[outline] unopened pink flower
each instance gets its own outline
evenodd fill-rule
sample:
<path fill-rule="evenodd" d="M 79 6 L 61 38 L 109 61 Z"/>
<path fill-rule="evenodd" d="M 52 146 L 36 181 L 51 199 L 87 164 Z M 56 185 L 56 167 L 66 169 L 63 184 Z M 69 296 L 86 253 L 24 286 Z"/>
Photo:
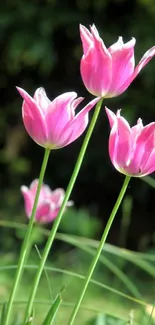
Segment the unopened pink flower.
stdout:
<path fill-rule="evenodd" d="M 136 126 L 131 127 L 125 118 L 120 115 L 120 110 L 118 110 L 116 115 L 110 110 L 106 107 L 106 112 L 108 117 L 111 129 L 109 140 L 109 154 L 112 162 L 115 168 L 120 172 L 124 174 L 137 177 L 141 177 L 150 174 L 155 171 L 155 121 L 143 127 L 142 119 L 138 119 Z"/>
<path fill-rule="evenodd" d="M 33 98 L 24 90 L 18 87 L 17 88 L 20 94 L 24 99 L 22 107 L 22 115 L 24 124 L 26 129 L 28 133 L 36 143 L 46 148 L 54 149 L 58 149 L 62 147 L 66 146 L 77 139 L 85 130 L 88 124 L 88 113 L 91 109 L 97 102 L 99 98 L 94 99 L 88 104 L 75 116 L 75 110 L 80 103 L 84 99 L 80 97 L 76 99 L 77 95 L 75 92 L 68 92 L 61 95 L 57 97 L 52 101 L 49 100 L 44 89 L 43 88 L 39 88 L 36 90 Z"/>
<path fill-rule="evenodd" d="M 135 69 L 134 47 L 136 42 L 135 38 L 132 38 L 128 43 L 123 43 L 122 37 L 119 37 L 117 42 L 115 43 L 107 49 L 99 35 L 98 31 L 94 25 L 90 27 L 90 31 L 84 26 L 80 25 L 80 34 L 82 42 L 83 48 L 83 55 L 81 60 L 80 69 L 82 78 L 85 85 L 89 92 L 96 96 L 104 97 L 106 98 L 115 97 L 119 95 L 125 91 L 141 70 L 150 60 L 155 54 L 155 46 L 148 50 L 144 55 Z"/>
<path fill-rule="evenodd" d="M 48 223 L 54 220 L 57 216 L 63 201 L 65 193 L 63 189 L 61 188 L 55 189 L 57 190 L 52 191 L 48 185 L 43 184 L 41 188 L 41 192 L 40 192 L 38 204 L 35 217 L 35 221 L 41 223 Z M 24 198 L 25 204 L 25 211 L 28 218 L 30 218 L 32 211 L 33 206 L 36 193 L 38 184 L 38 179 L 35 179 L 31 184 L 29 188 L 28 187 L 24 185 L 21 187 L 21 191 Z M 68 201 L 66 207 L 70 206 L 74 203 L 72 201 Z"/>

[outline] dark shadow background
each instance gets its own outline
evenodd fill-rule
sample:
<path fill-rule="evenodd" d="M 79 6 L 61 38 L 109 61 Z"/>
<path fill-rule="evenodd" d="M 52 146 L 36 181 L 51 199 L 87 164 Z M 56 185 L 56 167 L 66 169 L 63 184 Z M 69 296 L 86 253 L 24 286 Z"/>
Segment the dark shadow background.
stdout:
<path fill-rule="evenodd" d="M 22 101 L 15 88 L 16 85 L 22 87 L 32 95 L 36 88 L 41 86 L 45 88 L 50 99 L 66 91 L 76 91 L 80 96 L 84 96 L 86 104 L 92 97 L 86 90 L 80 77 L 79 66 L 82 50 L 79 34 L 79 22 L 88 27 L 94 22 L 107 47 L 115 42 L 121 35 L 126 43 L 133 36 L 138 40 L 135 48 L 136 64 L 145 52 L 155 44 L 155 0 L 89 0 L 64 1 L 52 0 L 43 1 L 35 0 L 30 1 L 24 0 L 7 0 L 1 5 L 0 16 L 0 167 L 0 219 L 24 222 L 23 202 L 19 189 L 22 184 L 29 185 L 32 180 L 38 176 L 43 155 L 43 149 L 35 144 L 27 134 L 22 123 L 21 114 L 21 107 Z M 91 139 L 83 165 L 71 197 L 74 201 L 77 209 L 81 207 L 87 208 L 92 216 L 96 215 L 104 225 L 118 195 L 124 176 L 120 174 L 113 168 L 108 155 L 108 142 L 109 127 L 103 106 L 102 111 Z M 132 179 L 127 193 L 132 199 L 132 216 L 127 235 L 126 246 L 131 249 L 145 250 L 153 246 L 155 227 L 154 201 L 155 197 L 154 190 L 140 179 Z M 115 111 L 119 108 L 123 108 L 123 113 L 128 119 L 133 125 L 140 116 L 145 124 L 155 120 L 155 58 L 144 69 L 125 93 L 117 98 L 105 100 L 104 104 Z M 52 188 L 61 187 L 66 188 L 78 154 L 84 135 L 74 143 L 63 149 L 51 153 L 45 180 Z M 18 240 L 15 231 L 2 228 L 0 232 L 0 244 L 2 250 L 18 249 Z M 111 243 L 119 244 L 122 210 L 120 209 L 108 239 Z M 102 229 L 96 233 L 96 238 L 100 237 Z"/>

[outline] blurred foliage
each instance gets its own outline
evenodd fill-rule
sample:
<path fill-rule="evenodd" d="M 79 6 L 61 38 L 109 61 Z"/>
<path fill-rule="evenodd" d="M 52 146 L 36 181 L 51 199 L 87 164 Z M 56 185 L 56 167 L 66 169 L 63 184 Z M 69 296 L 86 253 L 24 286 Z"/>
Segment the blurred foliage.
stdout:
<path fill-rule="evenodd" d="M 59 231 L 65 232 L 69 234 L 79 235 L 80 236 L 92 238 L 96 236 L 97 232 L 98 234 L 101 226 L 101 223 L 96 217 L 89 214 L 87 210 L 83 209 L 76 210 L 72 208 L 67 210 L 65 217 L 61 219 L 63 220 L 62 221 L 59 228 L 61 230 Z"/>
<path fill-rule="evenodd" d="M 65 91 L 75 90 L 80 95 L 85 97 L 87 103 L 92 97 L 85 89 L 80 76 L 79 64 L 82 51 L 78 25 L 81 23 L 88 26 L 94 22 L 107 46 L 114 43 L 121 34 L 126 42 L 133 36 L 138 40 L 135 49 L 137 63 L 146 50 L 153 46 L 155 42 L 154 32 L 155 10 L 154 0 L 92 0 L 88 1 L 78 0 L 74 1 L 50 0 L 6 0 L 1 3 L 0 18 L 0 94 L 1 98 L 0 109 L 0 192 L 1 196 L 0 213 L 0 219 L 4 219 L 17 221 L 23 219 L 23 203 L 19 188 L 23 184 L 29 185 L 33 179 L 38 176 L 43 155 L 43 149 L 36 145 L 28 136 L 22 124 L 21 113 L 21 99 L 15 88 L 16 85 L 23 87 L 32 95 L 37 87 L 42 86 L 46 89 L 48 95 L 51 99 Z M 82 207 L 87 210 L 92 219 L 97 215 L 102 224 L 99 231 L 93 233 L 98 238 L 100 234 L 118 194 L 123 178 L 112 166 L 109 159 L 107 142 L 108 138 L 109 128 L 103 108 L 90 143 L 82 168 L 72 195 L 76 208 Z M 154 190 L 140 180 L 133 179 L 127 193 L 132 199 L 132 211 L 125 242 L 125 246 L 136 249 L 148 249 L 153 243 L 155 229 L 154 206 Z M 144 124 L 154 120 L 155 94 L 154 90 L 155 60 L 152 60 L 144 69 L 125 93 L 117 98 L 106 100 L 105 104 L 111 109 L 123 108 L 123 113 L 133 125 L 139 116 L 143 118 Z M 45 180 L 52 188 L 61 187 L 66 188 L 82 142 L 83 136 L 74 143 L 64 149 L 52 152 Z M 18 248 L 19 239 L 15 231 L 2 229 L 0 239 L 1 249 Z M 91 226 L 97 228 L 96 218 L 87 230 L 81 216 L 83 212 L 79 210 L 77 219 L 72 222 L 72 230 L 76 228 L 76 234 L 81 226 L 84 235 L 92 236 Z M 122 211 L 120 209 L 109 238 L 110 241 L 121 245 L 120 239 Z"/>
<path fill-rule="evenodd" d="M 87 325 L 126 325 L 126 321 L 123 321 L 119 319 L 117 319 L 113 317 L 109 316 L 102 314 L 104 315 L 100 314 L 102 315 L 98 315 L 95 319 L 94 317 L 94 320 L 90 321 Z"/>
<path fill-rule="evenodd" d="M 84 300 L 79 311 L 75 324 L 78 325 L 80 319 L 80 325 L 142 325 L 155 324 L 154 312 L 152 313 L 153 307 L 152 303 L 154 299 L 154 281 L 155 273 L 150 274 L 146 271 L 144 266 L 152 267 L 154 272 L 153 263 L 155 259 L 154 255 L 144 254 L 129 251 L 106 244 L 104 254 L 101 254 L 100 260 L 91 281 Z M 58 311 L 56 320 L 54 324 L 67 324 L 73 307 L 83 285 L 83 281 L 89 265 L 92 259 L 90 252 L 85 251 L 85 247 L 93 248 L 93 241 L 86 238 L 73 235 L 67 235 L 70 242 L 66 250 L 60 252 L 53 249 L 46 264 L 38 289 L 34 305 L 34 323 L 40 325 L 45 318 L 57 294 L 62 293 L 62 303 Z M 24 274 L 19 286 L 14 304 L 11 324 L 21 324 L 23 319 L 23 314 L 35 272 L 42 254 L 40 240 L 37 249 L 33 249 L 29 258 L 25 266 Z M 12 285 L 12 278 L 16 268 L 16 255 L 12 252 L 1 257 L 0 276 L 0 312 L 4 306 L 4 302 L 9 292 Z M 140 297 L 130 291 L 123 279 L 123 274 L 130 280 L 130 284 L 134 285 L 140 292 Z M 110 260 L 111 259 L 113 265 L 123 272 L 120 278 L 113 268 L 110 270 L 104 260 L 105 256 Z M 59 236 L 63 241 L 63 236 L 59 232 Z M 125 259 L 128 255 L 132 258 L 129 260 Z M 120 268 L 120 260 L 124 260 L 122 264 Z M 76 238 L 77 242 L 70 243 Z M 39 239 L 39 228 L 35 227 L 38 232 Z M 42 233 L 47 232 L 41 228 Z M 43 238 L 40 231 L 40 238 Z M 22 228 L 23 225 L 18 224 Z M 140 268 L 140 262 L 142 263 Z"/>

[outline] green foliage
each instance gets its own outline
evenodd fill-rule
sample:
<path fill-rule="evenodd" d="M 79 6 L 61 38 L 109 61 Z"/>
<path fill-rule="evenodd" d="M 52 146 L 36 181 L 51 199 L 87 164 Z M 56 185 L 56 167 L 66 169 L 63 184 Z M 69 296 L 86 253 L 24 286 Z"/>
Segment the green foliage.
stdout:
<path fill-rule="evenodd" d="M 0 218 L 3 222 L 26 222 L 22 197 L 20 193 L 20 186 L 24 184 L 29 185 L 34 178 L 38 177 L 43 151 L 27 135 L 21 120 L 21 100 L 14 85 L 22 86 L 32 94 L 37 87 L 44 86 L 50 99 L 65 91 L 75 90 L 80 95 L 86 97 L 86 103 L 91 97 L 85 89 L 80 78 L 79 65 L 82 52 L 78 28 L 79 23 L 87 25 L 95 23 L 107 46 L 113 43 L 117 40 L 118 35 L 123 35 L 125 42 L 135 35 L 137 42 L 135 49 L 137 63 L 146 50 L 155 44 L 154 29 L 155 11 L 154 0 L 111 0 L 71 1 L 51 0 L 35 1 L 17 0 L 13 1 L 7 0 L 2 3 L 0 14 L 0 56 L 1 60 L 0 71 L 1 108 L 0 121 L 0 187 L 1 193 Z M 148 253 L 140 254 L 107 244 L 101 257 L 95 276 L 99 281 L 93 279 L 86 300 L 86 304 L 81 306 L 80 317 L 81 325 L 88 323 L 94 325 L 138 325 L 153 325 L 153 318 L 140 309 L 140 301 L 152 303 L 153 298 L 155 233 L 154 228 L 154 190 L 141 180 L 132 180 L 127 196 L 121 209 L 118 214 L 116 222 L 108 240 L 113 243 L 136 250 L 141 250 Z M 62 221 L 57 239 L 62 242 L 56 244 L 49 260 L 49 265 L 53 270 L 47 269 L 54 298 L 60 289 L 60 284 L 66 283 L 69 288 L 69 295 L 66 291 L 58 315 L 60 320 L 59 324 L 67 324 L 69 308 L 73 308 L 73 298 L 75 299 L 87 268 L 99 242 L 85 237 L 99 238 L 120 188 L 122 178 L 112 167 L 109 160 L 107 143 L 109 130 L 103 109 L 89 146 L 88 151 L 75 188 L 71 198 L 75 203 L 74 207 L 67 210 Z M 140 74 L 124 95 L 104 103 L 111 109 L 123 108 L 123 113 L 133 125 L 139 116 L 144 119 L 144 124 L 153 120 L 155 99 L 154 88 L 155 62 L 153 59 Z M 80 147 L 80 138 L 75 144 L 53 153 L 49 165 L 45 180 L 53 189 L 57 187 L 66 187 Z M 11 223 L 9 228 L 0 227 L 0 251 L 6 253 L 0 264 L 4 267 L 8 264 L 16 264 L 16 258 L 25 229 L 11 228 Z M 37 267 L 39 257 L 33 252 L 31 267 L 26 269 L 23 283 L 19 290 L 12 320 L 12 324 L 21 325 L 22 319 L 21 307 L 18 302 L 25 299 L 28 294 L 34 270 L 32 263 Z M 0 284 L 0 294 L 4 311 L 4 303 L 12 284 L 13 271 L 1 269 Z M 35 305 L 35 324 L 40 325 L 40 316 L 44 320 L 51 305 L 51 299 L 40 303 L 36 300 Z M 37 243 L 42 250 L 48 230 L 43 228 L 35 228 L 30 248 Z M 47 291 L 47 281 L 44 275 L 39 290 L 38 297 L 46 297 Z M 133 307 L 135 311 L 134 322 L 128 315 Z M 146 181 L 152 186 L 152 179 L 146 177 Z M 140 292 L 142 299 L 135 298 Z M 72 268 L 68 274 L 68 264 Z M 63 253 L 59 255 L 59 247 Z"/>
<path fill-rule="evenodd" d="M 34 310 L 33 310 L 30 316 L 25 325 L 33 325 L 34 321 L 34 317 L 35 313 Z"/>
<path fill-rule="evenodd" d="M 77 210 L 74 208 L 70 208 L 65 214 L 64 219 L 63 217 L 59 228 L 59 230 L 64 232 L 76 235 L 78 235 L 86 237 L 94 237 L 99 231 L 101 226 L 101 222 L 94 216 L 91 216 L 87 210 L 82 208 Z"/>
<path fill-rule="evenodd" d="M 15 88 L 16 84 L 23 87 L 32 94 L 38 86 L 44 86 L 51 99 L 64 91 L 75 90 L 78 94 L 86 97 L 86 102 L 91 98 L 81 82 L 79 64 L 82 51 L 78 28 L 79 22 L 89 27 L 89 24 L 95 23 L 108 47 L 117 40 L 118 35 L 122 35 L 126 41 L 135 35 L 137 42 L 135 49 L 137 63 L 144 52 L 154 44 L 154 20 L 155 14 L 153 1 L 135 0 L 86 1 L 78 0 L 73 2 L 69 1 L 52 0 L 34 1 L 18 0 L 12 1 L 8 0 L 2 3 L 0 15 L 0 26 L 1 30 L 0 41 L 0 56 L 1 60 L 0 73 L 1 104 L 0 125 L 0 187 L 2 192 L 1 196 L 0 215 L 5 219 L 21 220 L 21 213 L 23 214 L 23 204 L 19 189 L 22 184 L 29 185 L 32 180 L 38 176 L 43 152 L 27 135 L 21 121 L 21 100 Z M 92 216 L 97 215 L 104 224 L 112 203 L 119 191 L 121 178 L 113 169 L 109 161 L 107 143 L 109 130 L 103 110 L 91 140 L 86 158 L 73 194 L 75 205 L 88 209 L 88 215 Z M 114 109 L 123 107 L 123 114 L 134 124 L 139 115 L 144 119 L 144 123 L 149 122 L 154 118 L 154 85 L 155 63 L 153 59 L 136 79 L 125 94 L 108 102 L 108 106 Z M 139 188 L 139 182 L 132 182 L 131 200 L 137 203 L 137 208 L 133 208 L 131 222 L 138 231 L 132 231 L 129 226 L 125 244 L 139 249 L 139 240 L 147 235 L 148 241 L 143 240 L 147 247 L 152 241 L 152 225 L 150 221 L 149 237 L 146 231 L 147 213 L 152 193 L 148 186 L 144 184 Z M 67 148 L 52 153 L 52 158 L 50 162 L 45 181 L 54 188 L 58 186 L 66 188 L 80 145 L 80 139 Z M 16 237 L 10 239 L 5 232 L 1 237 L 1 246 L 8 250 L 12 245 L 16 247 Z M 88 222 L 83 223 L 83 235 L 90 236 L 93 230 L 87 228 Z M 96 219 L 94 225 L 94 234 L 98 233 Z M 117 237 L 115 240 L 119 243 L 119 230 L 116 226 Z M 79 233 L 80 221 L 73 233 Z M 82 219 L 83 212 L 79 212 L 78 220 Z M 143 221 L 139 230 L 139 217 Z M 155 216 L 150 213 L 150 220 Z M 77 226 L 72 225 L 72 229 Z"/>
<path fill-rule="evenodd" d="M 61 294 L 58 294 L 53 303 L 47 315 L 46 316 L 45 320 L 44 320 L 42 325 L 52 325 L 53 323 L 59 308 L 62 302 Z"/>
<path fill-rule="evenodd" d="M 100 314 L 102 315 L 98 315 L 97 318 L 96 318 L 93 320 L 89 322 L 88 321 L 88 325 L 127 325 L 126 321 L 121 321 L 123 320 L 117 319 L 115 318 L 110 316 L 104 315 Z"/>

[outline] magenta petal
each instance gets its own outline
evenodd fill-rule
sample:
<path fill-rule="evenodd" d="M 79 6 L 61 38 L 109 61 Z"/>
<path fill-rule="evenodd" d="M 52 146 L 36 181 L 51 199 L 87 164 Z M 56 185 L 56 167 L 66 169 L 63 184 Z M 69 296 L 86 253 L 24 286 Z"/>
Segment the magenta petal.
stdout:
<path fill-rule="evenodd" d="M 133 74 L 131 82 L 132 81 L 135 79 L 135 78 L 148 62 L 152 59 L 155 54 L 155 46 L 154 46 L 145 53 L 135 69 L 135 70 Z"/>
<path fill-rule="evenodd" d="M 75 99 L 74 100 L 71 105 L 72 107 L 73 114 L 72 115 L 72 119 L 75 115 L 75 110 L 80 103 L 84 100 L 84 97 L 80 97 Z"/>
<path fill-rule="evenodd" d="M 95 98 L 88 104 L 76 115 L 74 119 L 67 124 L 63 131 L 61 135 L 61 140 L 60 140 L 63 144 L 63 146 L 67 145 L 72 142 L 76 140 L 85 130 L 88 124 L 88 113 L 92 108 L 100 99 L 101 98 Z"/>
<path fill-rule="evenodd" d="M 137 150 L 142 146 L 144 147 L 143 154 L 140 162 L 141 166 L 141 171 L 143 174 L 143 170 L 147 168 L 146 167 L 149 163 L 150 165 L 150 155 L 151 157 L 153 150 L 154 152 L 155 144 L 155 123 L 151 123 L 144 127 L 139 137 L 138 136 L 137 145 Z"/>
<path fill-rule="evenodd" d="M 51 196 L 52 202 L 54 202 L 55 205 L 60 207 L 63 201 L 65 194 L 64 189 L 60 188 L 57 189 L 53 191 Z"/>
<path fill-rule="evenodd" d="M 82 43 L 83 49 L 84 54 L 86 54 L 86 53 L 88 50 L 92 42 L 93 38 L 91 34 L 88 29 L 84 26 L 80 24 L 80 35 Z"/>
<path fill-rule="evenodd" d="M 105 106 L 105 110 L 109 120 L 110 126 L 112 128 L 114 124 L 117 119 L 116 115 L 109 109 L 106 107 Z"/>
<path fill-rule="evenodd" d="M 25 208 L 26 214 L 29 218 L 31 216 L 33 204 L 33 197 L 30 192 L 28 188 L 25 186 L 21 186 L 21 192 L 24 198 Z"/>
<path fill-rule="evenodd" d="M 57 215 L 59 211 L 63 201 L 65 195 L 65 191 L 61 188 L 55 189 L 57 190 L 52 191 L 48 185 L 44 184 L 42 184 L 37 207 L 35 216 L 35 220 L 38 222 L 43 223 L 47 223 L 52 221 Z M 31 183 L 30 188 L 25 187 L 27 186 L 21 186 L 21 191 L 23 195 L 25 203 L 25 210 L 28 217 L 30 217 L 32 212 L 34 202 L 38 184 L 38 180 L 36 179 Z M 73 205 L 73 201 L 70 201 L 66 203 L 66 207 L 69 206 Z"/>
<path fill-rule="evenodd" d="M 111 57 L 110 57 L 103 51 L 101 47 L 98 49 L 91 47 L 87 53 L 87 56 L 83 57 L 82 58 L 80 64 L 80 70 L 82 78 L 86 88 L 94 95 L 97 96 L 102 96 L 102 97 L 108 92 L 111 82 L 112 75 L 111 72 Z"/>
<path fill-rule="evenodd" d="M 91 27 L 92 37 L 92 42 L 90 42 L 90 46 L 88 47 L 87 45 L 87 51 L 85 51 L 80 64 L 80 70 L 83 81 L 86 87 L 93 95 L 98 96 L 104 96 L 107 92 L 110 86 L 111 82 L 112 74 L 111 75 L 112 61 L 111 56 L 109 52 L 105 46 L 102 40 L 99 36 L 98 32 L 94 25 Z"/>
<path fill-rule="evenodd" d="M 141 133 L 140 133 L 137 140 L 137 144 L 145 142 L 147 148 L 149 149 L 153 149 L 155 145 L 155 136 L 154 138 L 155 132 L 155 122 L 153 122 L 149 124 L 142 128 Z"/>
<path fill-rule="evenodd" d="M 121 88 L 124 92 L 132 82 L 137 76 L 139 73 L 145 66 L 153 57 L 155 54 L 155 46 L 153 47 L 146 52 L 138 64 L 133 73 L 127 81 L 123 84 Z"/>
<path fill-rule="evenodd" d="M 130 127 L 126 120 L 122 117 L 117 115 L 117 119 L 113 125 L 110 135 L 109 140 L 109 151 L 110 157 L 114 165 L 118 170 L 123 169 L 129 164 L 130 155 L 131 143 L 131 134 Z"/>
<path fill-rule="evenodd" d="M 68 122 L 73 118 L 74 114 L 74 110 L 75 108 L 73 103 L 75 96 L 76 98 L 76 93 L 72 92 L 59 96 L 50 104 L 51 108 L 49 112 L 46 117 L 46 121 L 48 132 L 48 139 L 49 143 L 54 144 L 55 147 L 58 148 L 63 146 L 60 140 L 61 134 Z"/>
<path fill-rule="evenodd" d="M 132 160 L 131 158 L 130 164 L 127 168 L 127 170 L 129 174 L 135 176 L 133 175 L 138 176 L 140 173 L 141 175 L 141 165 L 143 157 L 144 155 L 145 157 L 145 144 L 144 142 L 137 145 L 136 143 L 135 149 L 132 155 Z"/>
<path fill-rule="evenodd" d="M 134 48 L 135 42 L 136 42 L 134 38 L 129 42 L 125 44 L 123 42 L 121 37 L 120 37 L 117 43 L 113 44 L 109 49 L 109 51 L 112 57 L 112 80 L 110 88 L 109 87 L 108 97 L 116 95 L 116 96 L 124 91 L 124 87 L 123 86 L 126 81 L 132 76 L 134 69 L 135 64 L 134 53 Z"/>
<path fill-rule="evenodd" d="M 32 117 L 33 115 L 33 110 L 37 111 L 38 110 L 40 114 L 40 116 L 42 119 L 44 115 L 43 115 L 41 110 L 40 107 L 41 106 L 38 106 L 34 99 L 23 89 L 19 87 L 16 87 L 18 91 L 22 97 L 24 101 L 24 103 L 26 103 L 28 108 L 27 109 L 27 113 L 29 109 L 29 113 L 30 115 L 32 110 Z"/>
<path fill-rule="evenodd" d="M 111 130 L 109 138 L 109 155 L 111 160 L 113 164 L 116 169 L 120 169 L 119 168 L 117 164 L 117 145 L 118 141 L 117 130 L 117 120 L 116 120 Z"/>
<path fill-rule="evenodd" d="M 49 222 L 48 217 L 48 216 L 50 212 L 50 203 L 48 202 L 41 202 L 43 203 L 39 206 L 38 207 L 36 212 L 36 216 L 35 217 L 37 222 Z"/>
<path fill-rule="evenodd" d="M 46 222 L 52 222 L 57 216 L 59 212 L 60 208 L 57 208 L 53 210 L 51 209 L 49 214 L 48 217 L 48 221 Z"/>
<path fill-rule="evenodd" d="M 134 165 L 134 174 L 143 173 L 143 168 L 146 164 L 152 151 L 154 148 L 154 137 L 155 127 L 155 123 L 150 123 L 150 124 L 144 127 L 143 128 L 137 138 L 136 141 L 134 153 L 132 159 L 131 166 L 129 167 L 133 168 Z"/>
<path fill-rule="evenodd" d="M 52 191 L 48 185 L 43 184 L 42 187 L 42 192 L 45 197 L 50 197 L 50 194 L 51 196 L 53 192 Z"/>
<path fill-rule="evenodd" d="M 22 89 L 21 88 L 17 88 L 24 100 L 23 103 L 22 110 L 22 114 L 24 125 L 27 131 L 34 141 L 43 146 L 47 139 L 47 133 L 44 117 L 41 112 L 39 106 L 37 106 L 37 105 L 33 98 Z"/>
<path fill-rule="evenodd" d="M 61 112 L 61 116 L 62 122 L 64 117 L 66 122 L 67 115 L 68 117 L 68 121 L 73 115 L 74 117 L 74 105 L 72 108 L 71 105 L 77 96 L 77 93 L 75 92 L 67 92 L 65 93 L 60 95 L 53 100 L 49 106 L 48 111 L 49 111 L 48 114 L 54 113 L 56 114 L 58 110 L 58 116 L 60 119 L 60 115 L 59 115 Z M 80 98 L 80 102 L 82 99 L 83 98 Z M 77 101 L 78 99 L 78 98 L 76 99 Z"/>
<path fill-rule="evenodd" d="M 39 180 L 37 179 L 35 179 L 35 181 L 34 179 L 30 185 L 30 190 L 32 194 L 33 192 L 33 195 L 35 195 L 37 190 Z"/>
<path fill-rule="evenodd" d="M 124 118 L 120 116 L 120 117 L 117 118 L 118 128 L 118 135 L 117 152 L 117 156 L 116 160 L 118 165 L 122 168 L 123 168 L 129 163 L 131 146 L 131 132 L 130 127 L 128 123 Z"/>
<path fill-rule="evenodd" d="M 141 119 L 139 118 L 136 125 L 131 128 L 132 137 L 133 139 L 133 143 L 136 143 L 138 137 L 141 133 L 143 129 L 143 124 Z"/>
<path fill-rule="evenodd" d="M 45 114 L 47 111 L 48 107 L 51 102 L 46 95 L 46 93 L 44 89 L 44 88 L 41 87 L 39 88 L 35 91 L 34 98 L 34 99 L 39 107 L 40 107 L 40 110 Z"/>
<path fill-rule="evenodd" d="M 146 162 L 144 162 L 146 163 L 142 165 L 142 176 L 145 176 L 150 174 L 154 172 L 155 170 L 155 147 L 151 152 Z"/>

